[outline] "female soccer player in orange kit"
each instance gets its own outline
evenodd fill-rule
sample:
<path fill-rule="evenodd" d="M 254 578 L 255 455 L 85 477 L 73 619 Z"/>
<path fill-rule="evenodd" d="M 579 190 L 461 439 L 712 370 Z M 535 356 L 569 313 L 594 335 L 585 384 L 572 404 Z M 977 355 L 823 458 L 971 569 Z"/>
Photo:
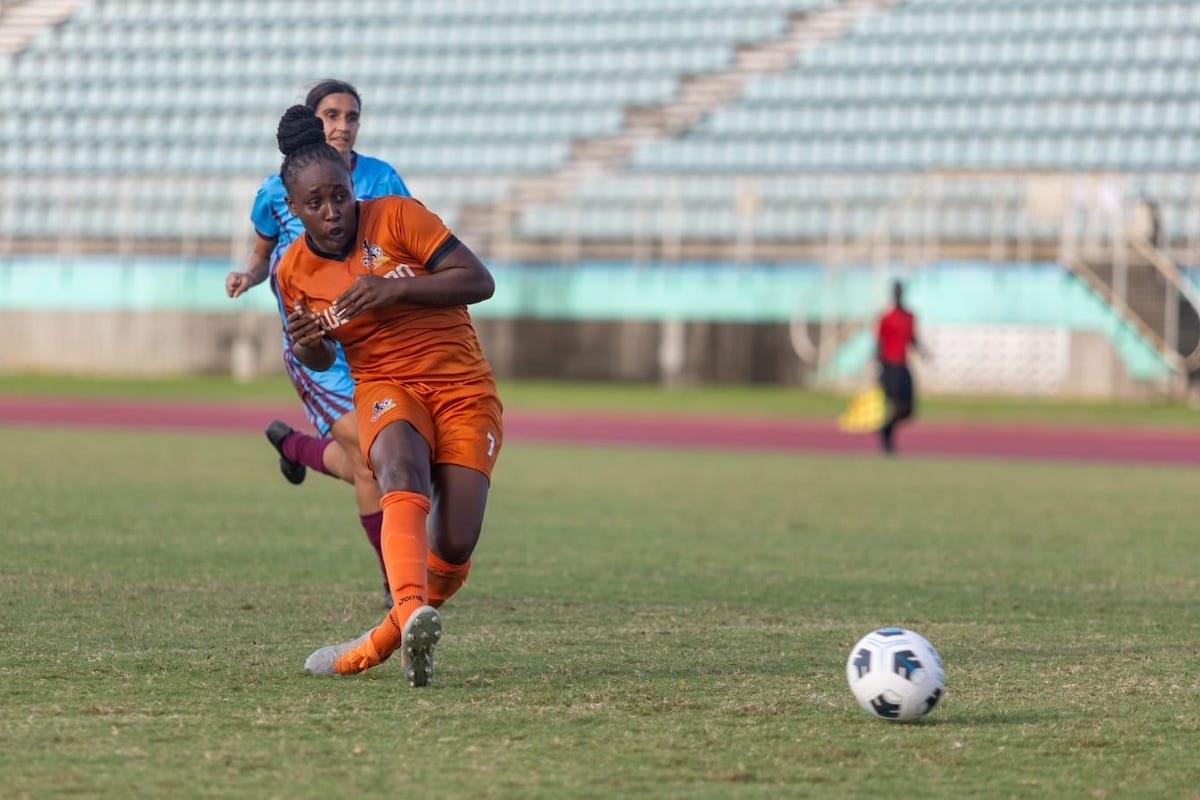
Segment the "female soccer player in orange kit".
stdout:
<path fill-rule="evenodd" d="M 339 354 L 332 369 L 317 373 L 297 364 L 291 352 L 291 341 L 283 335 L 284 365 L 317 435 L 309 436 L 276 419 L 265 429 L 267 439 L 278 452 L 281 472 L 290 483 L 301 484 L 309 468 L 341 479 L 353 485 L 360 523 L 382 569 L 380 493 L 364 457 L 360 452 L 352 401 L 353 381 L 343 355 Z M 355 151 L 360 125 L 362 102 L 356 87 L 344 81 L 329 79 L 314 84 L 303 103 L 314 110 L 325 126 L 326 140 L 340 153 L 350 169 L 357 196 L 364 199 L 388 195 L 409 196 L 408 188 L 391 164 Z M 263 180 L 255 197 L 251 215 L 257 239 L 244 272 L 230 272 L 225 280 L 226 293 L 234 299 L 254 286 L 267 280 L 275 292 L 274 268 L 289 245 L 304 234 L 303 225 L 286 207 L 286 190 L 277 173 Z M 384 573 L 385 603 L 392 603 L 390 590 Z M 280 304 L 281 325 L 288 311 Z"/>
<path fill-rule="evenodd" d="M 356 384 L 354 400 L 361 445 L 383 493 L 382 547 L 394 603 L 381 624 L 354 640 L 318 649 L 305 662 L 309 674 L 354 674 L 379 664 L 400 648 L 404 670 L 412 686 L 427 686 L 433 675 L 433 651 L 443 629 L 437 608 L 464 583 L 482 526 L 491 473 L 502 442 L 502 410 L 490 368 L 483 355 L 465 305 L 488 299 L 495 289 L 491 274 L 478 258 L 417 200 L 392 196 L 357 202 L 346 162 L 325 140 L 323 125 L 309 107 L 293 105 L 281 119 L 277 136 L 284 159 L 280 171 L 290 211 L 303 221 L 306 235 L 289 246 L 277 269 L 278 289 L 289 314 L 287 324 L 296 358 L 314 370 L 326 369 L 334 360 L 334 340 L 342 346 Z"/>

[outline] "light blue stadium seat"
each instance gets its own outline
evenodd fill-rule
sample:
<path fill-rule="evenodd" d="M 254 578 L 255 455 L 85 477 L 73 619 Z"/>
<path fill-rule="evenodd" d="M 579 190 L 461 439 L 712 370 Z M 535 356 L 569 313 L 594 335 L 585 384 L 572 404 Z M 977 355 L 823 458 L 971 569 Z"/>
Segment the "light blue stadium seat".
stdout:
<path fill-rule="evenodd" d="M 280 113 L 321 77 L 346 77 L 364 92 L 362 150 L 401 163 L 407 178 L 446 188 L 432 195 L 450 217 L 462 203 L 493 200 L 514 175 L 549 171 L 566 164 L 571 141 L 619 132 L 629 106 L 661 104 L 677 96 L 682 75 L 728 69 L 740 42 L 772 40 L 785 32 L 791 11 L 834 9 L 838 0 L 496 0 L 309 2 L 299 18 L 292 0 L 153 2 L 86 3 L 65 25 L 37 36 L 26 51 L 7 65 L 0 100 L 11 111 L 0 131 L 10 146 L 0 158 L 2 174 L 166 175 L 252 179 L 279 167 L 273 131 Z M 860 16 L 846 37 L 812 46 L 783 74 L 752 76 L 739 96 L 680 137 L 643 144 L 606 183 L 580 188 L 587 201 L 615 208 L 579 223 L 601 236 L 626 236 L 634 223 L 628 205 L 672 175 L 696 212 L 693 233 L 737 232 L 729 198 L 744 177 L 797 179 L 765 184 L 774 199 L 755 226 L 761 236 L 784 236 L 790 228 L 820 234 L 839 174 L 855 176 L 840 183 L 854 198 L 853 224 L 865 226 L 881 206 L 901 195 L 910 174 L 939 166 L 1188 172 L 1200 169 L 1195 132 L 1200 129 L 1200 3 L 1177 0 L 994 0 L 914 0 Z M 231 227 L 227 198 L 202 202 L 195 227 L 211 234 Z M 948 230 L 986 231 L 988 218 L 964 196 L 963 212 L 944 221 Z M 170 231 L 169 210 L 182 208 L 179 194 L 155 200 L 155 226 Z M 567 215 L 548 213 L 530 224 L 549 235 L 571 222 Z M 24 116 L 38 119 L 36 132 L 7 124 Z M 654 214 L 648 223 L 665 232 L 671 220 Z M 473 187 L 467 176 L 488 178 Z"/>

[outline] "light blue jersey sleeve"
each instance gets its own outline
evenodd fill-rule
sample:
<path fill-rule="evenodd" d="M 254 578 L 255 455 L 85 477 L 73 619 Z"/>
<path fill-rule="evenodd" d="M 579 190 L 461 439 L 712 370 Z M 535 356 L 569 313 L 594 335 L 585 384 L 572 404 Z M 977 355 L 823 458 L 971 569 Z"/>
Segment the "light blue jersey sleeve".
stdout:
<path fill-rule="evenodd" d="M 278 174 L 274 174 L 265 178 L 258 191 L 251 212 L 251 220 L 257 233 L 265 238 L 277 240 L 270 259 L 272 268 L 289 245 L 303 233 L 303 223 L 289 212 L 286 202 L 286 191 Z"/>
<path fill-rule="evenodd" d="M 371 199 L 388 195 L 410 197 L 411 194 L 403 180 L 392 166 L 385 161 L 358 154 L 352 175 L 356 196 L 360 199 Z"/>
<path fill-rule="evenodd" d="M 282 226 L 274 208 L 277 194 L 275 187 L 283 188 L 276 174 L 267 177 L 259 187 L 251 211 L 251 220 L 256 232 L 264 238 L 277 239 L 281 235 Z"/>

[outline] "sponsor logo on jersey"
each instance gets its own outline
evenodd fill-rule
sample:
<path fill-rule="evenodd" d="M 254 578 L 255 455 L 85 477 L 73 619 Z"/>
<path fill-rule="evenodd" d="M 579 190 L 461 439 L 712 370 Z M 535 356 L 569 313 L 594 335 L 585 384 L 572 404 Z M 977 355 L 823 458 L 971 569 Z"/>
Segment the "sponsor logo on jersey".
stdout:
<path fill-rule="evenodd" d="M 362 258 L 362 264 L 368 269 L 373 271 L 389 262 L 389 257 L 385 255 L 382 249 L 379 245 L 370 243 L 364 239 L 360 245 L 364 254 Z"/>

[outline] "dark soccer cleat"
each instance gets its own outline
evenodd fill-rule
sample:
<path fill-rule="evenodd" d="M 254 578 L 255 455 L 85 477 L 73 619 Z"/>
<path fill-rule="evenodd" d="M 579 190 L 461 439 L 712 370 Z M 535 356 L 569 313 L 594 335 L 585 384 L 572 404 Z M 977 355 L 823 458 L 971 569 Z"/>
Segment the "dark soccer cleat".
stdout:
<path fill-rule="evenodd" d="M 432 682 L 434 666 L 433 659 L 434 648 L 442 636 L 442 627 L 439 612 L 429 605 L 419 607 L 413 612 L 403 628 L 402 655 L 402 668 L 412 687 L 426 687 Z"/>
<path fill-rule="evenodd" d="M 283 442 L 290 434 L 294 433 L 294 429 L 281 420 L 274 420 L 265 430 L 266 437 L 279 454 L 280 458 L 279 463 L 281 472 L 288 482 L 297 485 L 305 480 L 307 470 L 305 466 L 284 456 L 282 448 Z"/>

